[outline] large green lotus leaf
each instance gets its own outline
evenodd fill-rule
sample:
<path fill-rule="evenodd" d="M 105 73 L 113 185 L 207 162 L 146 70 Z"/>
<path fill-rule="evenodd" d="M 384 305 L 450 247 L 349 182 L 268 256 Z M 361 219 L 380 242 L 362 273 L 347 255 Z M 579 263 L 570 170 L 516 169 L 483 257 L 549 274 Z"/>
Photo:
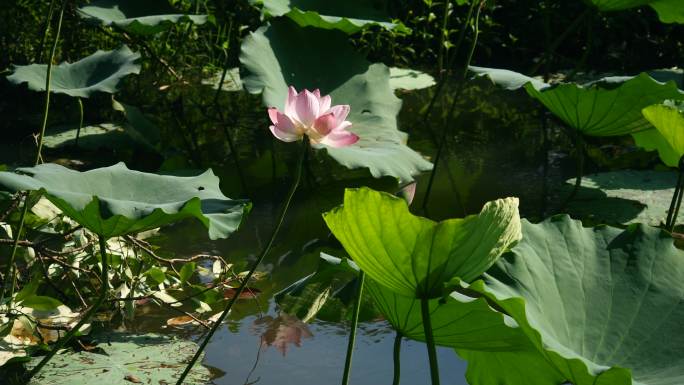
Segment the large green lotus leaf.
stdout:
<path fill-rule="evenodd" d="M 668 166 L 673 167 L 677 167 L 679 162 L 680 157 L 677 152 L 670 145 L 666 139 L 662 136 L 658 130 L 654 129 L 651 129 L 642 131 L 631 134 L 636 145 L 647 151 L 657 151 L 662 162 Z"/>
<path fill-rule="evenodd" d="M 567 212 L 577 217 L 595 222 L 610 224 L 620 224 L 643 223 L 658 226 L 665 222 L 676 183 L 677 176 L 675 172 L 661 171 L 646 171 L 623 170 L 589 175 L 582 178 L 581 188 L 576 198 L 568 204 Z M 571 189 L 575 182 L 574 178 L 567 181 L 567 188 Z M 684 214 L 679 214 L 679 220 L 684 222 Z"/>
<path fill-rule="evenodd" d="M 483 278 L 473 283 L 470 288 L 483 294 L 513 317 L 537 348 L 568 381 L 575 385 L 672 385 L 684 383 L 684 258 L 684 252 L 675 247 L 670 235 L 657 228 L 635 223 L 626 230 L 604 226 L 588 228 L 564 215 L 551 218 L 539 224 L 523 223 L 523 240 L 495 263 Z M 516 385 L 513 380 L 518 377 L 511 377 L 505 384 Z M 530 376 L 534 375 L 534 368 L 527 368 Z"/>
<path fill-rule="evenodd" d="M 225 238 L 238 228 L 244 215 L 251 208 L 247 202 L 228 199 L 219 190 L 219 179 L 209 170 L 196 177 L 182 177 L 159 175 L 130 170 L 122 162 L 112 166 L 79 172 L 54 164 L 43 164 L 35 167 L 17 169 L 26 175 L 9 172 L 0 172 L 0 186 L 14 191 L 25 190 L 41 190 L 47 198 L 68 216 L 91 231 L 107 238 L 151 229 L 186 218 L 195 217 L 207 227 L 210 239 Z"/>
<path fill-rule="evenodd" d="M 601 11 L 616 11 L 648 5 L 652 7 L 657 13 L 661 21 L 665 23 L 684 23 L 684 7 L 682 4 L 681 0 L 585 0 L 595 6 Z"/>
<path fill-rule="evenodd" d="M 644 116 L 657 130 L 666 142 L 665 149 L 658 149 L 659 153 L 666 151 L 673 151 L 677 158 L 677 163 L 668 158 L 662 159 L 668 165 L 674 167 L 678 166 L 678 159 L 684 155 L 684 104 L 678 104 L 671 101 L 666 101 L 665 103 L 646 107 L 642 112 Z"/>
<path fill-rule="evenodd" d="M 134 63 L 141 55 L 133 52 L 125 45 L 115 51 L 98 51 L 91 55 L 74 63 L 63 63 L 52 67 L 51 92 L 65 94 L 75 97 L 82 97 L 87 98 L 96 92 L 115 93 L 119 82 L 129 74 L 138 74 L 141 66 Z M 47 67 L 45 64 L 33 64 L 25 66 L 15 66 L 12 74 L 6 78 L 14 84 L 27 83 L 29 89 L 36 91 L 45 91 Z"/>
<path fill-rule="evenodd" d="M 549 85 L 542 82 L 511 71 L 478 67 L 469 68 L 479 76 L 487 76 L 495 83 L 509 90 L 524 87 L 528 94 L 537 99 L 560 119 L 573 128 L 588 136 L 619 136 L 651 129 L 650 123 L 644 119 L 641 110 L 646 107 L 669 99 L 684 100 L 684 92 L 678 89 L 676 82 L 670 81 L 663 83 L 655 80 L 645 72 L 634 77 L 607 77 L 581 85 L 573 83 L 564 83 Z"/>
<path fill-rule="evenodd" d="M 386 1 L 350 0 L 343 1 L 337 0 L 328 1 L 312 0 L 249 0 L 253 5 L 262 5 L 262 13 L 267 16 L 274 17 L 285 15 L 303 27 L 309 26 L 324 29 L 336 29 L 348 34 L 353 34 L 370 25 L 378 25 L 389 30 L 393 29 L 399 25 L 393 23 L 385 11 L 386 7 Z"/>
<path fill-rule="evenodd" d="M 81 351 L 56 355 L 32 380 L 29 384 L 38 385 L 89 385 L 93 384 L 122 385 L 129 385 L 133 383 L 152 384 L 173 384 L 197 349 L 197 345 L 193 342 L 156 334 L 132 335 L 114 333 L 97 337 L 98 346 L 105 353 Z M 201 365 L 195 365 L 184 383 L 191 384 L 205 384 L 211 382 L 211 374 L 208 368 Z M 33 361 L 34 366 L 43 357 L 37 357 Z"/>
<path fill-rule="evenodd" d="M 468 282 L 478 277 L 510 246 L 520 239 L 520 220 L 518 212 L 518 200 L 514 198 L 503 199 L 487 203 L 479 214 L 460 219 L 450 219 L 439 223 L 410 213 L 406 200 L 366 188 L 346 189 L 343 205 L 323 215 L 329 228 L 360 268 L 376 281 L 398 294 L 412 298 L 435 298 L 442 295 L 445 283 L 456 277 Z"/>
<path fill-rule="evenodd" d="M 668 23 L 673 23 L 684 24 L 684 7 L 681 0 L 658 0 L 650 3 L 650 6 L 655 9 L 659 16 L 661 22 Z"/>
<path fill-rule="evenodd" d="M 521 384 L 530 385 L 567 385 L 564 376 L 549 363 L 540 352 L 533 347 L 527 349 L 514 351 L 485 351 L 456 349 L 459 356 L 468 362 L 465 375 L 469 385 L 517 385 Z"/>
<path fill-rule="evenodd" d="M 94 0 L 78 9 L 78 13 L 84 18 L 96 21 L 102 25 L 119 27 L 129 32 L 141 35 L 150 35 L 164 31 L 172 24 L 185 20 L 189 20 L 196 24 L 204 24 L 207 20 L 207 15 L 191 15 L 179 14 L 169 4 L 168 0 Z"/>
<path fill-rule="evenodd" d="M 262 27 L 245 39 L 242 45 L 240 59 L 250 73 L 242 82 L 250 93 L 262 92 L 264 104 L 282 109 L 287 97 L 287 87 L 291 85 L 298 89 L 320 89 L 322 94 L 331 94 L 333 104 L 348 104 L 352 108 L 347 119 L 353 124 L 349 129 L 361 138 L 356 144 L 341 148 L 322 147 L 339 163 L 350 168 L 367 167 L 374 177 L 393 176 L 409 182 L 418 173 L 431 169 L 432 164 L 406 145 L 407 134 L 398 131 L 396 117 L 401 107 L 401 100 L 396 97 L 389 84 L 389 69 L 381 64 L 371 64 L 350 46 L 345 35 L 337 31 L 329 31 L 300 27 L 284 19 L 273 21 L 270 26 Z M 302 50 L 301 41 L 306 41 L 309 48 Z"/>
<path fill-rule="evenodd" d="M 131 148 L 135 143 L 125 132 L 124 128 L 118 125 L 109 123 L 102 123 L 81 128 L 79 138 L 79 147 L 86 149 L 95 150 L 102 148 L 113 148 L 118 149 Z M 78 129 L 77 127 L 65 125 L 64 126 L 49 127 L 43 140 L 45 148 L 56 149 L 75 145 Z"/>

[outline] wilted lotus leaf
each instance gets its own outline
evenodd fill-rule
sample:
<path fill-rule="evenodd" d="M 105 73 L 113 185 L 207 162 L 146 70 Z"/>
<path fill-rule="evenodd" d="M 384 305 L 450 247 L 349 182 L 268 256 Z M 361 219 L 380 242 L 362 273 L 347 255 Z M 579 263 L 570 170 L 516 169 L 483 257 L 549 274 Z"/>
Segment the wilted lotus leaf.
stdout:
<path fill-rule="evenodd" d="M 344 205 L 324 214 L 324 219 L 332 232 L 359 267 L 378 283 L 401 295 L 411 298 L 436 298 L 442 295 L 445 283 L 456 277 L 468 282 L 476 278 L 497 260 L 501 254 L 521 238 L 518 210 L 518 200 L 513 197 L 486 203 L 479 215 L 437 222 L 410 214 L 406 200 L 365 188 L 345 190 Z"/>
<path fill-rule="evenodd" d="M 55 164 L 43 164 L 35 167 L 18 169 L 22 174 L 0 171 L 0 185 L 13 191 L 41 190 L 47 198 L 68 216 L 91 231 L 107 238 L 151 229 L 186 218 L 195 217 L 208 229 L 210 239 L 225 238 L 237 229 L 250 206 L 246 201 L 231 200 L 223 195 L 219 187 L 219 179 L 209 170 L 196 177 L 178 177 L 145 173 L 128 169 L 123 163 L 80 173 Z"/>
<path fill-rule="evenodd" d="M 65 94 L 70 96 L 87 98 L 96 92 L 115 93 L 119 82 L 129 74 L 138 74 L 141 66 L 134 63 L 141 55 L 133 52 L 125 45 L 117 50 L 111 51 L 98 51 L 92 55 L 73 63 L 63 63 L 52 67 L 51 92 Z M 6 79 L 15 84 L 27 83 L 30 90 L 37 91 L 45 91 L 47 68 L 46 64 L 32 64 L 25 66 L 14 66 L 14 72 Z"/>
<path fill-rule="evenodd" d="M 96 21 L 102 25 L 119 27 L 125 31 L 141 35 L 155 34 L 164 31 L 172 24 L 185 20 L 189 20 L 196 24 L 204 24 L 207 20 L 207 15 L 190 15 L 180 14 L 170 6 L 167 0 L 94 0 L 78 9 L 78 13 L 85 18 Z"/>
<path fill-rule="evenodd" d="M 324 148 L 333 159 L 347 168 L 368 168 L 374 177 L 391 176 L 407 181 L 413 180 L 413 176 L 432 167 L 422 156 L 406 146 L 407 135 L 398 130 L 396 117 L 401 107 L 401 100 L 396 97 L 390 86 L 390 72 L 383 64 L 371 64 L 349 44 L 346 36 L 336 31 L 325 31 L 309 28 L 301 28 L 286 20 L 274 20 L 270 26 L 260 28 L 243 42 L 240 60 L 251 74 L 242 80 L 247 90 L 252 93 L 262 93 L 264 104 L 268 107 L 275 107 L 282 111 L 288 94 L 288 86 L 293 86 L 297 89 L 320 89 L 321 95 L 330 94 L 333 104 L 349 104 L 350 112 L 347 118 L 352 124 L 348 129 L 361 139 L 354 144 L 339 149 L 318 144 L 317 148 Z M 307 41 L 312 49 L 301 50 L 300 41 Z"/>
<path fill-rule="evenodd" d="M 254 321 L 255 327 L 264 329 L 261 335 L 261 342 L 262 346 L 273 346 L 285 357 L 288 347 L 293 344 L 298 347 L 301 347 L 302 339 L 307 339 L 314 336 L 310 331 L 307 324 L 295 317 L 281 312 L 277 317 L 265 316 Z"/>
<path fill-rule="evenodd" d="M 566 216 L 557 216 L 536 225 L 523 221 L 523 240 L 492 266 L 482 280 L 474 282 L 470 288 L 484 295 L 513 318 L 535 346 L 562 375 L 567 382 L 577 385 L 664 385 L 684 383 L 684 256 L 684 252 L 676 248 L 670 235 L 659 229 L 639 224 L 630 226 L 625 230 L 603 226 L 588 229 Z M 515 362 L 518 372 L 526 372 L 525 376 L 507 376 L 495 358 L 481 354 L 478 367 L 483 377 L 489 377 L 494 373 L 508 385 L 528 385 L 527 379 L 535 376 L 537 368 L 522 361 Z"/>

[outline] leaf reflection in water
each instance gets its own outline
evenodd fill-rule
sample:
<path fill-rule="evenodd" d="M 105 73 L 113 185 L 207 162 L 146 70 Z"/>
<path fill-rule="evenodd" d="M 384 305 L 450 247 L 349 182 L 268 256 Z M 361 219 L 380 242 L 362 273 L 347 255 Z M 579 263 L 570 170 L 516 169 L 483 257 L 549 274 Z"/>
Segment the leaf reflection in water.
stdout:
<path fill-rule="evenodd" d="M 288 345 L 293 344 L 298 347 L 301 347 L 302 339 L 311 338 L 314 336 L 309 329 L 307 324 L 303 322 L 296 317 L 285 313 L 279 313 L 278 317 L 265 316 L 254 321 L 254 326 L 261 335 L 261 343 L 262 347 L 266 347 L 273 346 L 285 356 L 287 352 Z"/>

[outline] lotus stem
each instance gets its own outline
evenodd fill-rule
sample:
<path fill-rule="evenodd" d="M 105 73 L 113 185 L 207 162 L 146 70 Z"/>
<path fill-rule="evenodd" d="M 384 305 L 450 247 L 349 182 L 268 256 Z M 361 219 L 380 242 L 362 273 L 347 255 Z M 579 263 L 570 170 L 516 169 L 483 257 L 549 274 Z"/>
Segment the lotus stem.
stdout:
<path fill-rule="evenodd" d="M 682 156 L 679 161 L 678 167 L 679 169 L 678 174 L 678 178 L 673 195 L 665 225 L 666 229 L 671 232 L 674 230 L 678 216 L 679 211 L 681 206 L 682 198 L 684 194 L 684 156 Z"/>
<path fill-rule="evenodd" d="M 465 79 L 476 48 L 479 36 L 479 21 L 482 9 L 487 1 L 483 0 L 480 3 L 475 16 L 474 35 L 462 76 L 462 80 L 454 94 L 454 97 L 451 103 L 446 121 L 442 131 L 441 139 L 438 144 L 438 148 L 435 156 L 433 168 L 431 172 L 423 201 L 422 207 L 423 211 L 427 212 L 429 200 L 431 194 L 432 188 L 441 157 L 447 140 L 448 126 L 452 119 L 455 109 L 456 103 L 462 90 Z"/>
<path fill-rule="evenodd" d="M 576 132 L 576 140 L 575 144 L 577 153 L 577 174 L 574 186 L 572 191 L 562 204 L 560 208 L 562 209 L 566 207 L 572 200 L 576 196 L 579 191 L 584 174 L 584 168 L 585 146 L 582 134 L 580 132 Z"/>
<path fill-rule="evenodd" d="M 444 9 L 441 30 L 440 45 L 438 53 L 438 71 L 440 78 L 443 76 L 444 64 L 445 45 L 445 41 L 448 35 L 448 19 L 450 4 L 450 0 L 444 0 Z"/>
<path fill-rule="evenodd" d="M 34 62 L 39 62 L 42 58 L 43 54 L 43 50 L 48 33 L 50 25 L 54 12 L 55 0 L 51 0 L 50 3 L 48 13 L 42 28 L 42 34 L 38 49 L 34 58 Z"/>
<path fill-rule="evenodd" d="M 532 74 L 536 73 L 553 55 L 558 48 L 572 32 L 576 30 L 582 23 L 587 16 L 591 15 L 594 9 L 587 7 L 587 9 L 574 20 L 558 38 L 549 46 L 542 59 L 538 62 L 535 65 L 528 73 Z"/>
<path fill-rule="evenodd" d="M 46 92 L 45 105 L 44 109 L 42 126 L 38 138 L 37 151 L 34 163 L 34 166 L 42 162 L 42 158 L 41 154 L 44 136 L 47 124 L 49 110 L 50 96 L 51 76 L 52 64 L 61 31 L 64 11 L 67 0 L 64 0 L 61 5 L 57 29 L 47 65 L 46 82 L 45 88 Z M 8 304 L 8 309 L 11 308 L 12 299 L 14 291 L 15 273 L 14 269 L 15 259 L 19 241 L 25 222 L 25 218 L 29 208 L 29 195 L 27 192 L 24 202 L 21 214 L 20 213 L 19 225 L 14 240 L 10 257 L 8 264 L 0 298 L 0 304 L 3 301 L 6 293 L 6 285 L 7 281 L 11 282 L 10 298 Z"/>
<path fill-rule="evenodd" d="M 351 370 L 353 354 L 355 343 L 358 320 L 364 289 L 365 273 L 361 270 L 358 277 L 358 289 L 355 304 L 353 310 L 351 327 L 348 342 L 345 364 L 342 381 L 342 385 L 349 385 L 349 378 Z"/>
<path fill-rule="evenodd" d="M 245 289 L 249 281 L 256 270 L 270 250 L 279 232 L 294 195 L 300 183 L 305 156 L 308 150 L 309 142 L 308 137 L 304 136 L 301 146 L 293 183 L 284 202 L 275 226 L 268 242 L 263 250 L 244 278 L 234 295 L 228 302 L 221 314 L 207 334 L 193 357 L 186 367 L 176 383 L 176 385 L 181 385 L 198 359 L 206 347 L 211 338 L 230 311 L 236 301 Z"/>
<path fill-rule="evenodd" d="M 90 321 L 99 309 L 106 298 L 108 291 L 108 264 L 106 246 L 106 238 L 102 236 L 98 236 L 102 266 L 101 271 L 101 280 L 102 282 L 99 296 L 96 301 L 79 321 L 63 338 L 59 339 L 51 351 L 26 375 L 26 383 L 33 377 L 51 360 L 53 356 L 67 344 L 79 331 L 83 325 Z"/>
<path fill-rule="evenodd" d="M 403 336 L 401 332 L 397 330 L 394 342 L 393 355 L 394 370 L 393 371 L 393 385 L 399 385 L 400 379 L 401 367 L 400 369 L 401 361 L 400 357 L 401 351 L 401 347 Z"/>
<path fill-rule="evenodd" d="M 436 347 L 434 339 L 430 316 L 429 300 L 426 296 L 421 299 L 421 311 L 425 336 L 426 340 L 432 385 L 440 385 L 438 362 L 436 351 Z"/>
<path fill-rule="evenodd" d="M 41 155 L 44 137 L 48 119 L 51 89 L 52 65 L 54 58 L 61 31 L 62 24 L 65 6 L 66 6 L 67 0 L 63 0 L 60 10 L 58 21 L 57 29 L 47 65 L 46 76 L 46 83 L 45 87 L 46 93 L 43 118 L 42 126 L 39 134 L 36 157 L 34 163 L 36 165 L 42 162 L 42 155 Z"/>
<path fill-rule="evenodd" d="M 76 135 L 75 144 L 77 148 L 79 144 L 79 139 L 81 130 L 83 126 L 84 114 L 84 112 L 82 100 L 79 96 L 77 100 L 79 108 L 79 123 Z"/>

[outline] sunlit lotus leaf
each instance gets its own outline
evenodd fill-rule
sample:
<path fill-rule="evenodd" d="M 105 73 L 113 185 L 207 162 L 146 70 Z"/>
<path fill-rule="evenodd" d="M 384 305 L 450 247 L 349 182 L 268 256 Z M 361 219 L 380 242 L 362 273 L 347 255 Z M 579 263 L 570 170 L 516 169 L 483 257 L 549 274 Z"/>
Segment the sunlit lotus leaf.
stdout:
<path fill-rule="evenodd" d="M 118 27 L 128 32 L 143 35 L 155 34 L 164 31 L 171 25 L 180 21 L 189 20 L 196 24 L 204 24 L 207 20 L 207 15 L 193 15 L 179 14 L 177 10 L 171 7 L 168 0 L 95 0 L 78 8 L 78 13 L 84 18 L 95 21 L 102 25 Z"/>
<path fill-rule="evenodd" d="M 360 268 L 374 280 L 398 294 L 412 298 L 436 298 L 442 295 L 445 283 L 456 277 L 468 282 L 478 277 L 505 251 L 520 238 L 520 220 L 518 212 L 518 200 L 513 197 L 486 203 L 479 215 L 437 222 L 411 214 L 405 200 L 391 195 L 366 188 L 345 190 L 344 205 L 323 215 L 329 228 Z"/>
<path fill-rule="evenodd" d="M 29 384 L 42 385 L 87 385 L 101 383 L 110 385 L 129 385 L 133 383 L 152 384 L 173 384 L 197 349 L 197 345 L 193 342 L 155 334 L 133 335 L 113 333 L 98 336 L 95 341 L 104 352 L 71 352 L 56 355 L 32 380 Z M 211 376 L 208 368 L 196 364 L 185 381 L 189 384 L 204 384 L 210 382 Z M 43 357 L 36 357 L 29 366 L 36 364 Z"/>
<path fill-rule="evenodd" d="M 656 11 L 661 21 L 665 23 L 684 23 L 684 9 L 681 0 L 584 0 L 597 7 L 598 10 L 603 11 L 616 11 L 625 10 L 631 8 L 639 7 L 648 5 Z"/>
<path fill-rule="evenodd" d="M 0 186 L 13 191 L 30 190 L 39 190 L 66 215 L 96 234 L 109 237 L 139 232 L 158 227 L 186 218 L 195 217 L 208 229 L 210 239 L 225 238 L 237 229 L 250 206 L 247 202 L 229 199 L 220 192 L 218 179 L 211 170 L 194 177 L 177 177 L 145 173 L 128 169 L 122 162 L 113 166 L 82 172 L 71 170 L 57 164 L 43 164 L 35 167 L 18 169 L 22 174 L 10 172 L 0 172 Z"/>
<path fill-rule="evenodd" d="M 252 93 L 262 92 L 264 104 L 269 107 L 275 107 L 282 111 L 287 97 L 288 86 L 292 84 L 297 90 L 306 89 L 313 90 L 319 88 L 322 94 L 331 94 L 333 105 L 348 104 L 352 108 L 347 118 L 353 125 L 347 129 L 358 135 L 361 139 L 353 145 L 341 148 L 333 148 L 322 145 L 317 148 L 325 148 L 329 155 L 342 165 L 351 168 L 367 167 L 374 177 L 393 176 L 409 182 L 418 173 L 431 169 L 432 165 L 416 152 L 406 146 L 407 135 L 397 129 L 396 117 L 401 107 L 401 102 L 394 94 L 389 82 L 390 74 L 388 68 L 381 64 L 371 64 L 350 46 L 345 35 L 337 31 L 324 31 L 311 28 L 301 28 L 286 20 L 274 20 L 270 26 L 261 28 L 244 40 L 240 59 L 250 73 L 243 81 L 247 90 Z M 302 51 L 300 41 L 307 41 L 310 48 Z"/>
<path fill-rule="evenodd" d="M 353 34 L 370 25 L 377 25 L 390 30 L 395 28 L 399 25 L 393 23 L 386 11 L 387 6 L 386 1 L 379 0 L 373 1 L 364 0 L 332 1 L 304 0 L 249 0 L 253 4 L 262 7 L 262 13 L 268 17 L 286 16 L 302 27 L 310 26 L 322 29 L 336 29 L 348 34 Z M 401 28 L 406 29 L 400 23 Z"/>
<path fill-rule="evenodd" d="M 672 101 L 667 101 L 664 103 L 647 107 L 642 111 L 645 118 L 655 127 L 662 138 L 659 143 L 654 146 L 661 155 L 661 160 L 670 167 L 677 167 L 680 159 L 684 154 L 684 103 L 676 103 Z"/>
<path fill-rule="evenodd" d="M 390 87 L 395 90 L 402 90 L 407 91 L 423 89 L 431 87 L 436 84 L 434 78 L 428 74 L 416 70 L 403 68 L 391 67 L 390 70 Z"/>
<path fill-rule="evenodd" d="M 632 77 L 606 77 L 585 84 L 565 83 L 550 85 L 538 80 L 511 71 L 478 67 L 469 68 L 479 76 L 487 76 L 495 83 L 509 90 L 524 87 L 529 95 L 537 99 L 560 119 L 568 125 L 586 135 L 593 136 L 616 136 L 645 131 L 653 128 L 640 112 L 643 108 L 669 99 L 684 100 L 684 94 L 673 80 L 663 83 L 655 80 L 645 73 Z"/>
<path fill-rule="evenodd" d="M 133 52 L 125 45 L 118 49 L 113 51 L 98 51 L 91 55 L 74 63 L 63 63 L 52 67 L 51 92 L 65 94 L 70 96 L 87 98 L 97 92 L 116 93 L 119 82 L 129 74 L 138 74 L 141 66 L 134 63 L 141 55 Z M 13 74 L 6 78 L 11 82 L 17 84 L 27 83 L 29 89 L 36 91 L 45 91 L 47 67 L 45 64 L 33 64 L 25 66 L 14 66 Z"/>
<path fill-rule="evenodd" d="M 567 216 L 557 216 L 538 224 L 523 222 L 523 240 L 510 252 L 501 257 L 483 277 L 469 286 L 496 304 L 515 320 L 537 348 L 568 382 L 577 385 L 670 385 L 684 383 L 684 292 L 684 252 L 676 248 L 670 235 L 660 229 L 640 224 L 633 225 L 625 230 L 608 227 L 584 228 L 581 222 L 572 220 Z M 513 376 L 506 380 L 507 385 L 526 385 L 525 377 Z M 518 371 L 525 369 L 531 379 L 535 374 L 535 368 L 519 366 Z M 487 370 L 495 370 L 494 366 L 486 365 Z"/>
<path fill-rule="evenodd" d="M 587 175 L 582 179 L 581 188 L 576 198 L 568 204 L 567 212 L 578 218 L 590 220 L 595 223 L 618 224 L 643 223 L 658 226 L 665 222 L 676 183 L 677 176 L 675 172 L 665 171 L 644 171 L 623 170 Z M 567 190 L 572 189 L 575 183 L 574 177 L 566 182 Z M 684 222 L 684 214 L 680 213 L 679 220 Z"/>

